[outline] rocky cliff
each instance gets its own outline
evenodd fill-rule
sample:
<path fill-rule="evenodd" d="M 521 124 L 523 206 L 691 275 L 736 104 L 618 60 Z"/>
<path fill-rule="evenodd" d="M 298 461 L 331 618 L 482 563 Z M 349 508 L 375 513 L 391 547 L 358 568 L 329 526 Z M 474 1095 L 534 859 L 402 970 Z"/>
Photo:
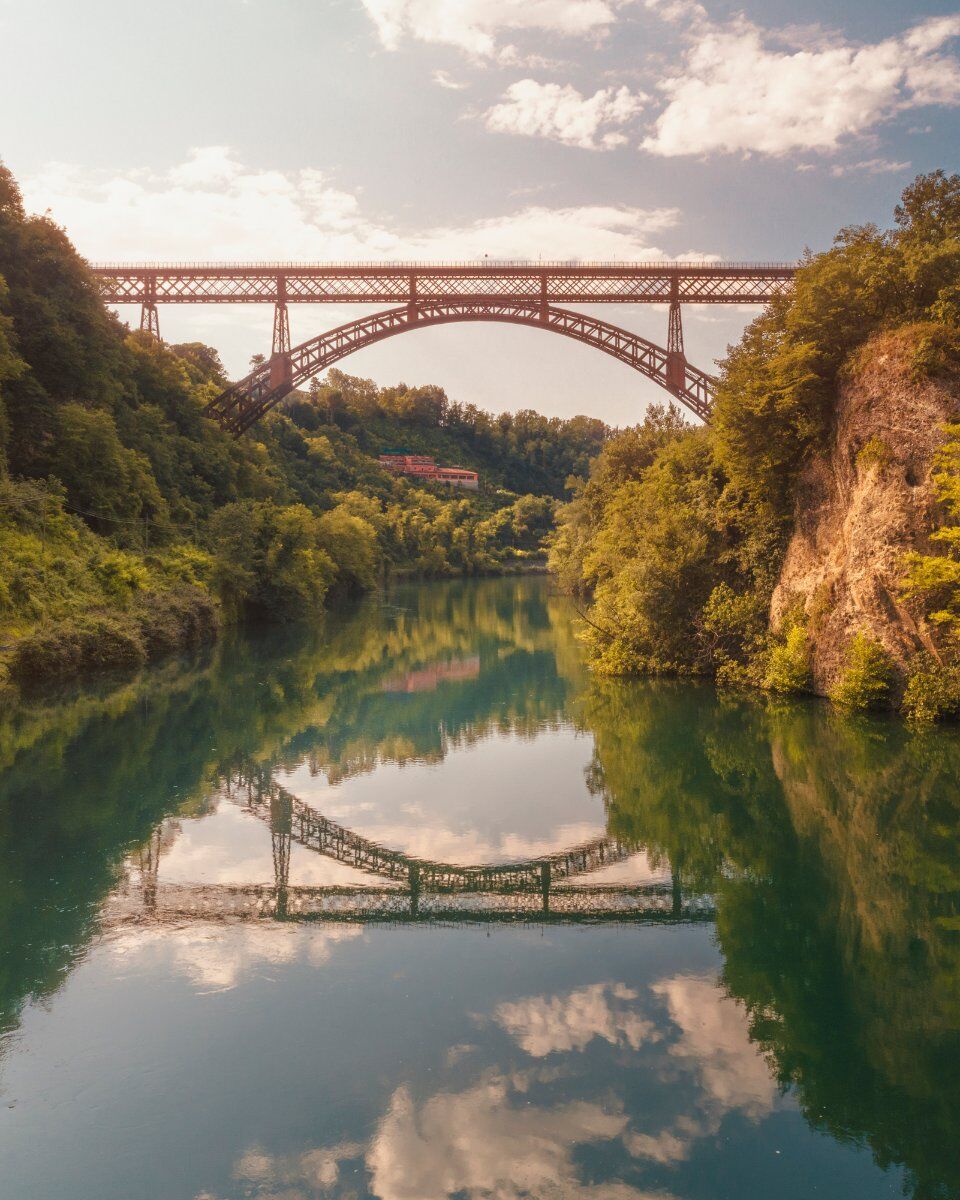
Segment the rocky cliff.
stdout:
<path fill-rule="evenodd" d="M 843 376 L 830 442 L 811 459 L 802 476 L 797 494 L 795 523 L 771 606 L 771 627 L 779 630 L 787 614 L 801 605 L 806 615 L 812 651 L 813 689 L 825 695 L 839 672 L 845 646 L 858 629 L 880 641 L 900 668 L 920 649 L 934 649 L 930 630 L 903 601 L 897 589 L 905 550 L 928 550 L 930 534 L 941 520 L 931 482 L 933 456 L 943 440 L 943 425 L 960 414 L 960 377 L 931 377 L 919 369 L 930 326 L 912 326 L 873 338 L 858 354 Z"/>

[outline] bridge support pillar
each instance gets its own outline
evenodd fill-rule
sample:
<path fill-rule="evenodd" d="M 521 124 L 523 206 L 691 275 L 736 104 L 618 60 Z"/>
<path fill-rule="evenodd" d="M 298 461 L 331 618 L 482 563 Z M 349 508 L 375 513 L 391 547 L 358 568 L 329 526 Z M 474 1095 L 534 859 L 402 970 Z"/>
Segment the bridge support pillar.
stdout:
<path fill-rule="evenodd" d="M 160 341 L 159 320 L 158 309 L 156 303 L 151 300 L 145 300 L 141 306 L 140 327 L 140 331 L 148 333 Z"/>
<path fill-rule="evenodd" d="M 548 324 L 549 312 L 548 287 L 548 279 L 545 271 L 540 278 L 540 306 L 539 313 L 540 321 L 544 324 Z"/>
<path fill-rule="evenodd" d="M 281 299 L 275 304 L 272 340 L 272 356 L 289 354 L 291 347 L 291 340 L 288 309 L 285 299 Z"/>
<path fill-rule="evenodd" d="M 419 903 L 421 890 L 420 867 L 418 863 L 412 862 L 409 866 L 408 878 L 409 880 L 410 902 L 410 915 L 415 918 L 419 913 Z"/>
<path fill-rule="evenodd" d="M 276 388 L 291 384 L 293 372 L 289 353 L 274 353 L 271 358 L 269 366 L 269 387 L 271 391 Z"/>
<path fill-rule="evenodd" d="M 162 826 L 158 826 L 152 833 L 149 841 L 139 852 L 140 878 L 144 910 L 149 911 L 154 911 L 156 907 L 158 881 L 159 863 L 161 848 Z"/>
<path fill-rule="evenodd" d="M 285 281 L 282 276 L 277 279 L 277 298 L 275 303 L 272 340 L 272 350 L 269 365 L 269 386 L 271 390 L 280 387 L 287 386 L 287 391 L 292 380 L 292 366 L 290 357 L 291 339 L 288 308 L 287 306 Z"/>
<path fill-rule="evenodd" d="M 418 296 L 416 276 L 411 274 L 409 281 L 409 295 L 407 308 L 408 318 L 411 322 L 416 320 L 418 312 Z"/>
<path fill-rule="evenodd" d="M 676 394 L 684 388 L 686 380 L 686 368 L 679 288 L 679 278 L 675 273 L 671 278 L 671 285 L 668 330 L 666 373 L 668 388 Z"/>
<path fill-rule="evenodd" d="M 292 799 L 284 793 L 274 793 L 270 799 L 270 820 L 276 903 L 275 912 L 277 918 L 287 917 L 289 873 L 292 836 Z"/>

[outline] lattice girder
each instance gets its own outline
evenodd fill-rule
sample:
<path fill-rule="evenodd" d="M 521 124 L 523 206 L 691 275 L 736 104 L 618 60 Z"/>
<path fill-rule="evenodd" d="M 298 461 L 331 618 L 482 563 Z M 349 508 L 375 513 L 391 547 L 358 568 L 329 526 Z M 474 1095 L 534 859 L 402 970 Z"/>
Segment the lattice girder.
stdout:
<path fill-rule="evenodd" d="M 789 286 L 795 272 L 793 264 L 656 263 L 366 264 L 276 264 L 101 264 L 93 267 L 105 301 L 112 304 L 141 303 L 151 297 L 156 303 L 276 303 L 282 298 L 291 303 L 363 303 L 396 304 L 415 299 L 436 302 L 453 299 L 518 301 L 538 296 L 547 303 L 668 303 L 674 295 L 681 303 L 762 304 Z"/>

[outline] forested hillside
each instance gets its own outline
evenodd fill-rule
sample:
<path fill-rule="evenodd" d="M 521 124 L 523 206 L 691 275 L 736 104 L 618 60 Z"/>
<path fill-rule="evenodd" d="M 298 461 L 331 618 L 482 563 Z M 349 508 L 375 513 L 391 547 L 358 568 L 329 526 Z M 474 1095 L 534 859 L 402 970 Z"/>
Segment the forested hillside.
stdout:
<path fill-rule="evenodd" d="M 439 387 L 378 389 L 372 383 L 335 372 L 237 440 L 203 416 L 204 404 L 228 382 L 216 352 L 200 344 L 166 346 L 140 331 L 132 333 L 105 309 L 85 264 L 53 221 L 26 215 L 14 178 L 0 166 L 0 673 L 25 678 L 124 662 L 132 664 L 210 634 L 225 620 L 301 615 L 338 596 L 371 588 L 386 572 L 473 573 L 521 566 L 539 554 L 567 474 L 583 471 L 609 432 L 601 423 L 581 418 L 562 423 L 527 412 L 498 418 L 448 401 Z M 401 444 L 480 470 L 486 486 L 479 496 L 454 495 L 394 478 L 380 468 L 375 457 L 384 446 Z"/>
<path fill-rule="evenodd" d="M 852 707 L 898 704 L 918 720 L 960 713 L 960 272 L 960 176 L 921 176 L 904 193 L 892 231 L 869 226 L 842 229 L 830 251 L 806 258 L 793 287 L 751 324 L 723 363 L 711 428 L 689 428 L 673 410 L 652 410 L 643 425 L 609 440 L 560 516 L 550 561 L 564 586 L 589 598 L 589 636 L 596 667 L 610 673 L 663 672 L 714 674 L 727 683 L 756 685 L 778 693 L 816 689 Z"/>
<path fill-rule="evenodd" d="M 567 478 L 584 474 L 611 432 L 602 421 L 581 415 L 568 420 L 549 418 L 531 410 L 494 416 L 478 408 L 450 401 L 439 386 L 378 388 L 372 381 L 354 378 L 332 368 L 322 380 L 311 385 L 307 400 L 300 394 L 284 406 L 288 415 L 305 430 L 327 423 L 353 435 L 361 449 L 374 456 L 387 447 L 398 447 L 433 456 L 441 463 L 466 466 L 479 471 L 484 481 L 522 494 L 529 493 L 564 498 Z"/>

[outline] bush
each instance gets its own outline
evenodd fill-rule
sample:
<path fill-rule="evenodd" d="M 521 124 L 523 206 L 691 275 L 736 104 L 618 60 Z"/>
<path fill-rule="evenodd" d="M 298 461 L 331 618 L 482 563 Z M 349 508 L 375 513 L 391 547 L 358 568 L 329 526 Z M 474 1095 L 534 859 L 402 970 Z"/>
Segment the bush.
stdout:
<path fill-rule="evenodd" d="M 889 464 L 893 455 L 889 447 L 880 437 L 872 437 L 863 445 L 857 454 L 856 459 L 858 466 L 865 471 L 869 471 L 875 467 L 881 470 Z"/>
<path fill-rule="evenodd" d="M 703 630 L 710 640 L 711 656 L 716 667 L 718 680 L 725 683 L 741 685 L 750 678 L 749 659 L 761 647 L 766 618 L 765 597 L 755 591 L 737 592 L 724 581 L 714 588 L 703 610 L 702 618 Z"/>
<path fill-rule="evenodd" d="M 912 368 L 913 377 L 919 382 L 929 378 L 956 376 L 960 371 L 960 290 L 955 284 L 950 290 L 950 299 L 945 298 L 934 305 L 933 316 L 944 324 L 928 324 L 917 341 Z"/>
<path fill-rule="evenodd" d="M 361 592 L 375 587 L 379 562 L 379 548 L 376 529 L 363 518 L 350 512 L 346 506 L 339 505 L 332 510 L 321 515 L 316 526 L 319 545 L 336 566 L 336 584 L 348 592 Z"/>
<path fill-rule="evenodd" d="M 144 455 L 122 444 L 112 414 L 102 411 L 88 410 L 77 404 L 65 404 L 60 408 L 58 429 L 50 466 L 53 473 L 64 485 L 71 504 L 82 512 L 96 531 L 120 538 L 128 544 L 137 544 L 145 535 L 148 524 L 163 525 L 167 519 L 167 506 L 161 495 L 149 463 Z"/>
<path fill-rule="evenodd" d="M 217 511 L 209 524 L 209 537 L 217 557 L 216 582 L 224 602 L 232 613 L 250 613 L 274 618 L 300 616 L 320 608 L 336 574 L 336 565 L 324 549 L 322 520 L 303 505 L 280 506 L 272 502 L 243 501 L 227 505 Z"/>
<path fill-rule="evenodd" d="M 879 642 L 858 631 L 845 649 L 843 669 L 831 689 L 830 698 L 836 703 L 848 708 L 861 710 L 881 707 L 889 703 L 894 677 L 893 665 L 887 652 Z"/>
<path fill-rule="evenodd" d="M 162 653 L 197 645 L 212 638 L 220 626 L 219 610 L 213 598 L 203 588 L 186 586 L 177 592 L 148 592 L 138 598 L 133 614 L 148 657 L 153 658 Z"/>
<path fill-rule="evenodd" d="M 929 724 L 942 719 L 960 717 L 960 665 L 944 665 L 929 655 L 923 655 L 910 676 L 902 702 L 902 711 L 909 720 L 917 724 Z"/>
<path fill-rule="evenodd" d="M 944 506 L 947 521 L 931 535 L 934 553 L 912 553 L 904 556 L 905 573 L 901 585 L 901 591 L 905 598 L 919 601 L 924 614 L 946 642 L 960 638 L 960 424 L 955 423 L 945 426 L 946 440 L 935 458 L 933 479 L 935 498 Z"/>
<path fill-rule="evenodd" d="M 810 648 L 807 633 L 802 624 L 794 623 L 788 627 L 782 637 L 770 648 L 763 683 L 763 689 L 784 695 L 798 693 L 808 690 L 810 682 Z"/>
<path fill-rule="evenodd" d="M 104 554 L 92 568 L 93 574 L 107 595 L 123 604 L 135 593 L 144 589 L 148 585 L 149 573 L 139 558 L 119 550 L 111 550 Z"/>
<path fill-rule="evenodd" d="M 147 658 L 147 650 L 136 622 L 106 614 L 92 614 L 80 619 L 62 622 L 56 629 L 38 629 L 19 640 L 14 648 L 9 667 L 11 679 L 21 682 L 53 677 L 64 678 L 86 671 L 143 665 Z"/>

